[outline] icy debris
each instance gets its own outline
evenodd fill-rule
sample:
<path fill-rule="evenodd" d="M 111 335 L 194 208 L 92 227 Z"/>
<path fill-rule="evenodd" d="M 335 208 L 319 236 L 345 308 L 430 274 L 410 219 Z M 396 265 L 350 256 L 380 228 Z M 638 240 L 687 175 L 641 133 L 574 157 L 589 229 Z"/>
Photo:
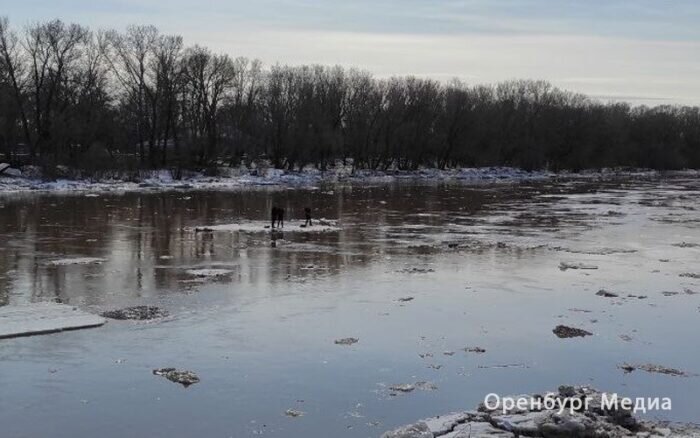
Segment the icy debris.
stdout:
<path fill-rule="evenodd" d="M 529 366 L 525 364 L 519 363 L 514 363 L 510 364 L 506 364 L 486 365 L 479 365 L 478 368 L 481 369 L 499 369 L 520 368 L 525 368 L 523 369 L 529 368 Z"/>
<path fill-rule="evenodd" d="M 607 291 L 603 289 L 601 289 L 595 294 L 598 296 L 609 298 L 617 298 L 619 295 L 615 293 Z"/>
<path fill-rule="evenodd" d="M 696 273 L 683 273 L 678 276 L 686 278 L 700 279 L 700 274 Z"/>
<path fill-rule="evenodd" d="M 458 424 L 465 422 L 472 415 L 477 415 L 481 418 L 485 419 L 486 418 L 485 414 L 481 414 L 461 412 L 459 413 L 454 413 L 435 417 L 423 421 L 432 433 L 439 436 L 450 433 Z"/>
<path fill-rule="evenodd" d="M 262 225 L 261 223 L 258 223 L 250 230 L 251 224 L 224 224 L 220 225 L 198 226 L 194 228 L 194 232 L 211 232 L 220 231 L 225 232 L 244 231 L 265 231 L 265 228 L 269 228 L 269 226 Z"/>
<path fill-rule="evenodd" d="M 482 403 L 476 411 L 458 412 L 431 418 L 384 433 L 381 438 L 502 438 L 514 438 L 519 436 L 542 437 L 608 437 L 612 438 L 662 436 L 669 437 L 700 437 L 700 428 L 695 425 L 672 425 L 636 419 L 631 409 L 626 409 L 619 403 L 608 408 L 604 403 L 603 393 L 588 387 L 561 386 L 558 392 L 552 392 L 542 395 L 503 397 L 499 399 L 500 403 L 495 409 Z M 539 401 L 543 403 L 524 403 L 522 408 L 503 410 L 502 401 L 507 399 Z M 555 399 L 552 409 L 530 409 L 531 405 L 546 406 L 542 401 L 545 397 Z M 559 407 L 573 405 L 575 400 L 580 402 L 581 409 L 565 409 L 560 414 Z M 589 403 L 582 403 L 585 398 Z"/>
<path fill-rule="evenodd" d="M 68 258 L 53 260 L 49 264 L 56 266 L 79 265 L 99 264 L 103 263 L 107 260 L 103 258 L 83 257 L 76 258 Z"/>
<path fill-rule="evenodd" d="M 101 315 L 106 318 L 121 320 L 150 320 L 158 318 L 163 318 L 169 315 L 167 311 L 154 306 L 136 306 L 132 307 L 128 307 L 123 309 L 107 311 L 103 312 Z"/>
<path fill-rule="evenodd" d="M 359 339 L 350 337 L 348 338 L 344 338 L 335 340 L 334 343 L 337 345 L 346 345 L 346 346 L 355 344 L 355 343 L 359 342 Z"/>
<path fill-rule="evenodd" d="M 636 370 L 640 370 L 652 373 L 666 374 L 667 375 L 682 377 L 688 377 L 692 374 L 677 369 L 655 364 L 645 364 L 637 365 L 625 363 L 617 367 L 621 369 L 626 373 L 630 373 Z"/>
<path fill-rule="evenodd" d="M 269 163 L 231 168 L 218 167 L 218 176 L 209 176 L 199 172 L 183 172 L 182 179 L 174 179 L 170 170 L 140 170 L 136 172 L 117 171 L 105 172 L 98 180 L 82 178 L 80 171 L 70 169 L 64 166 L 57 166 L 54 173 L 59 175 L 60 179 L 53 181 L 42 180 L 41 170 L 35 166 L 23 166 L 22 171 L 10 168 L 0 175 L 0 191 L 79 191 L 106 192 L 113 191 L 128 192 L 151 190 L 227 190 L 250 186 L 314 187 L 323 182 L 330 183 L 341 182 L 369 184 L 376 183 L 389 183 L 397 181 L 454 181 L 464 184 L 483 184 L 506 183 L 517 181 L 552 180 L 560 178 L 577 179 L 595 179 L 608 176 L 622 177 L 635 176 L 654 176 L 660 173 L 647 170 L 630 171 L 608 170 L 575 173 L 564 172 L 559 174 L 545 171 L 525 171 L 520 169 L 505 167 L 461 168 L 441 170 L 432 168 L 422 168 L 415 171 L 402 171 L 395 169 L 383 171 L 355 169 L 350 165 L 338 164 L 324 172 L 308 167 L 300 171 L 275 170 Z M 697 171 L 686 171 L 682 175 L 697 176 Z M 14 177 L 7 176 L 8 170 Z"/>
<path fill-rule="evenodd" d="M 678 247 L 683 248 L 691 248 L 700 247 L 700 244 L 696 243 L 683 242 L 674 244 L 672 245 Z"/>
<path fill-rule="evenodd" d="M 305 414 L 303 411 L 292 409 L 288 409 L 285 411 L 285 415 L 289 417 L 293 417 L 294 418 L 303 416 Z"/>
<path fill-rule="evenodd" d="M 615 216 L 619 217 L 622 216 L 626 216 L 626 213 L 618 211 L 613 210 L 609 210 L 606 214 L 606 216 Z"/>
<path fill-rule="evenodd" d="M 661 291 L 662 295 L 667 296 L 665 297 L 675 296 L 679 294 L 679 292 L 673 291 Z"/>
<path fill-rule="evenodd" d="M 415 385 L 411 384 L 395 384 L 395 385 L 388 386 L 390 390 L 398 392 L 406 393 L 414 391 L 416 389 Z"/>
<path fill-rule="evenodd" d="M 466 352 L 480 354 L 482 354 L 486 352 L 486 350 L 480 347 L 468 347 L 463 349 Z"/>
<path fill-rule="evenodd" d="M 598 266 L 582 263 L 578 263 L 560 262 L 559 267 L 560 270 L 565 271 L 568 269 L 572 269 L 593 270 L 598 269 Z"/>
<path fill-rule="evenodd" d="M 420 274 L 431 273 L 435 272 L 434 269 L 430 268 L 426 268 L 410 267 L 411 268 L 406 268 L 402 269 L 398 272 L 410 274 Z"/>
<path fill-rule="evenodd" d="M 190 269 L 185 272 L 191 276 L 203 278 L 210 278 L 225 277 L 233 274 L 233 270 L 223 269 Z"/>
<path fill-rule="evenodd" d="M 393 431 L 384 433 L 381 438 L 434 438 L 435 435 L 432 433 L 427 424 L 421 422 L 414 424 L 410 425 L 401 427 Z"/>
<path fill-rule="evenodd" d="M 558 251 L 566 252 L 574 254 L 593 255 L 604 255 L 625 254 L 629 254 L 637 252 L 637 249 L 612 248 L 586 249 L 575 249 L 558 246 L 556 247 L 550 247 L 551 250 Z"/>
<path fill-rule="evenodd" d="M 4 176 L 7 176 L 17 178 L 22 176 L 22 171 L 18 169 L 13 168 L 7 163 L 0 163 L 0 174 Z"/>
<path fill-rule="evenodd" d="M 162 368 L 153 370 L 153 374 L 164 377 L 171 381 L 171 382 L 178 383 L 186 387 L 196 383 L 201 382 L 199 378 L 194 372 L 190 371 L 181 371 L 174 368 Z"/>
<path fill-rule="evenodd" d="M 77 329 L 97 327 L 102 325 L 107 321 L 102 317 L 84 312 L 72 306 L 54 303 L 35 303 L 22 305 L 4 306 L 0 307 L 0 338 L 6 338 L 44 334 Z"/>
<path fill-rule="evenodd" d="M 649 298 L 645 295 L 640 295 L 628 294 L 627 297 L 631 298 L 644 299 Z"/>
<path fill-rule="evenodd" d="M 409 302 L 415 299 L 412 297 L 408 296 L 410 297 L 402 297 L 397 300 L 397 301 L 402 302 Z"/>
<path fill-rule="evenodd" d="M 419 381 L 414 384 L 415 388 L 416 389 L 424 391 L 434 391 L 438 389 L 436 385 L 431 382 L 423 381 Z"/>
<path fill-rule="evenodd" d="M 390 385 L 388 389 L 391 391 L 398 393 L 409 393 L 415 390 L 429 391 L 433 391 L 438 389 L 436 385 L 430 382 L 420 381 L 413 384 L 408 383 L 404 384 L 398 384 Z"/>
<path fill-rule="evenodd" d="M 320 218 L 315 220 L 316 225 L 309 226 L 309 228 L 312 228 L 317 226 L 324 227 L 338 227 L 340 223 L 336 220 L 327 219 L 323 218 Z"/>
<path fill-rule="evenodd" d="M 577 328 L 562 325 L 558 325 L 553 331 L 556 336 L 560 338 L 564 338 L 583 337 L 593 335 L 588 331 Z"/>

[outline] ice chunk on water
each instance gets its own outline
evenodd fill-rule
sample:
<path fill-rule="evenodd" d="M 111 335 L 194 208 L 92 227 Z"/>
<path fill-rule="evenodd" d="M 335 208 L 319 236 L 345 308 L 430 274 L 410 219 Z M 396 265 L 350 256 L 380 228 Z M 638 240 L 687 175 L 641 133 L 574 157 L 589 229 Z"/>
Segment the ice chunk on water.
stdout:
<path fill-rule="evenodd" d="M 52 333 L 67 330 L 95 327 L 103 325 L 107 320 L 99 316 L 84 312 L 72 306 L 54 303 L 34 303 L 30 304 L 18 305 L 0 307 L 0 338 L 8 338 Z"/>
<path fill-rule="evenodd" d="M 55 266 L 76 265 L 101 264 L 106 261 L 104 258 L 82 257 L 75 258 L 67 258 L 54 260 L 49 263 Z"/>

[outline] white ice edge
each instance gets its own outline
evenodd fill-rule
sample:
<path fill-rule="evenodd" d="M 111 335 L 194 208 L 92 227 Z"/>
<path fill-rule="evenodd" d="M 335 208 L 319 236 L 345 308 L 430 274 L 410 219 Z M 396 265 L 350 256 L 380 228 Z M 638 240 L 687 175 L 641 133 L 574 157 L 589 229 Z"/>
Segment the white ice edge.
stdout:
<path fill-rule="evenodd" d="M 100 316 L 84 312 L 72 306 L 62 304 L 46 302 L 47 303 L 37 303 L 17 305 L 12 305 L 0 307 L 0 339 L 53 333 L 62 331 L 101 326 L 107 321 Z"/>

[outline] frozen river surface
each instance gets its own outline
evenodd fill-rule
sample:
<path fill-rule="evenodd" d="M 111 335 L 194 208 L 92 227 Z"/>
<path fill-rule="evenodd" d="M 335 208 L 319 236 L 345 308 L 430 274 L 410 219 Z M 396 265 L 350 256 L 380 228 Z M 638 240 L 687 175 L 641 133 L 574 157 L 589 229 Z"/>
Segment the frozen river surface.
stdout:
<path fill-rule="evenodd" d="M 516 394 L 556 389 L 560 384 L 584 384 L 634 397 L 671 397 L 674 410 L 647 414 L 669 421 L 699 422 L 700 368 L 700 180 L 676 178 L 597 182 L 533 183 L 474 187 L 406 184 L 295 189 L 83 195 L 17 194 L 0 197 L 0 305 L 13 306 L 55 300 L 94 314 L 135 305 L 155 305 L 170 313 L 166 318 L 143 322 L 113 320 L 102 327 L 40 336 L 0 340 L 0 436 L 5 437 L 303 437 L 371 437 L 422 417 L 475 407 L 487 393 Z M 186 388 L 154 375 L 151 370 L 165 367 L 195 371 L 202 381 Z M 273 204 L 287 209 L 284 235 L 272 246 L 266 219 Z M 622 364 L 660 364 L 686 372 L 686 377 L 619 369 Z M 329 221 L 311 230 L 299 228 L 307 204 Z M 558 324 L 580 328 L 594 335 L 561 340 L 551 332 Z M 415 390 L 405 393 L 391 386 L 413 384 Z M 337 344 L 343 338 L 356 338 L 357 343 Z M 596 295 L 601 288 L 615 296 Z"/>

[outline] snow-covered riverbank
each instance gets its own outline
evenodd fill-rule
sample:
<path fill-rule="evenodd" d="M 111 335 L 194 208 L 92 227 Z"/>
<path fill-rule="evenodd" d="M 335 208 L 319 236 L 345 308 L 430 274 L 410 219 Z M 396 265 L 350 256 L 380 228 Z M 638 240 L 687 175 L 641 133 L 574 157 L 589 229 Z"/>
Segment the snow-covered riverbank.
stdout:
<path fill-rule="evenodd" d="M 579 173 L 539 171 L 529 171 L 508 167 L 463 168 L 443 170 L 428 168 L 412 171 L 395 171 L 353 170 L 340 166 L 326 172 L 311 168 L 301 171 L 287 171 L 276 169 L 220 168 L 217 176 L 209 176 L 196 172 L 189 172 L 177 180 L 169 170 L 140 171 L 127 174 L 118 172 L 106 173 L 100 178 L 70 178 L 46 179 L 33 172 L 15 172 L 12 176 L 0 175 L 0 193 L 39 191 L 62 192 L 124 192 L 156 190 L 228 190 L 258 186 L 311 187 L 325 183 L 357 183 L 368 184 L 389 183 L 402 180 L 434 182 L 448 182 L 475 184 L 561 179 L 603 179 L 621 177 L 654 177 L 666 174 L 692 176 L 700 176 L 700 171 L 694 170 L 667 172 L 659 172 L 651 170 L 625 170 L 609 169 L 584 171 Z"/>

